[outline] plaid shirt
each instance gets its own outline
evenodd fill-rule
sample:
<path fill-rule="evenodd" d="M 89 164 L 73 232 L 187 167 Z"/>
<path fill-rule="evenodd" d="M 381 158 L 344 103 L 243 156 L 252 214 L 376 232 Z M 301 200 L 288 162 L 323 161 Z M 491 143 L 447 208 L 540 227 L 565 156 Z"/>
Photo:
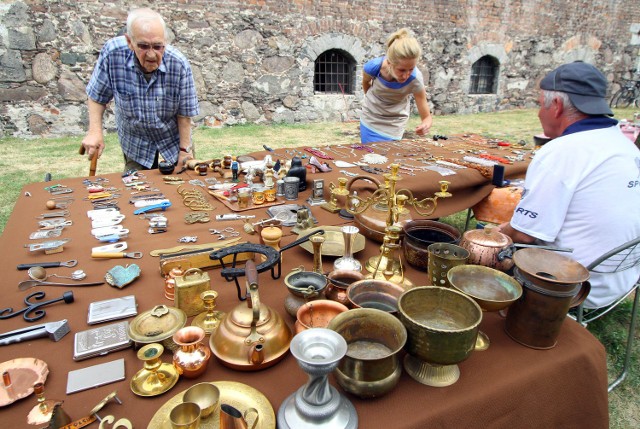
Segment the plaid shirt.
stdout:
<path fill-rule="evenodd" d="M 88 97 L 100 104 L 106 104 L 115 99 L 116 124 L 121 147 L 126 156 L 149 168 L 152 166 L 157 151 L 167 162 L 177 163 L 179 148 L 179 134 L 176 115 L 191 117 L 199 115 L 199 107 L 191 68 L 187 59 L 176 49 L 169 45 L 165 49 L 160 66 L 152 75 L 148 83 L 137 62 L 134 52 L 128 47 L 125 37 L 121 36 L 109 40 L 103 47 L 86 90 Z"/>

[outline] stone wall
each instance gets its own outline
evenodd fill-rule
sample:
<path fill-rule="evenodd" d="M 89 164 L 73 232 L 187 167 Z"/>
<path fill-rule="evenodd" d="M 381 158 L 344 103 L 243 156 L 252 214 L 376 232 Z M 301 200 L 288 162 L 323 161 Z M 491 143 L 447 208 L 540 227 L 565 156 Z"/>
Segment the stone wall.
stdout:
<path fill-rule="evenodd" d="M 146 2 L 85 0 L 26 0 L 0 3 L 0 135 L 28 137 L 84 134 L 87 123 L 84 89 L 103 43 L 123 29 L 129 8 L 148 5 L 163 14 L 170 28 L 172 42 L 192 61 L 202 113 L 195 121 L 209 125 L 254 123 L 356 120 L 359 116 L 362 63 L 383 53 L 386 36 L 400 27 L 410 27 L 425 50 L 420 66 L 424 74 L 432 110 L 437 114 L 480 112 L 534 106 L 537 81 L 548 71 L 562 63 L 580 59 L 596 64 L 614 84 L 623 78 L 633 78 L 633 69 L 640 69 L 640 3 L 636 0 L 578 0 L 566 3 L 549 0 L 342 0 L 179 0 Z M 326 95 L 313 93 L 314 60 L 327 49 L 341 49 L 357 61 L 355 94 Z M 497 95 L 468 95 L 472 62 L 489 53 L 501 62 Z M 112 115 L 106 125 L 113 128 Z"/>

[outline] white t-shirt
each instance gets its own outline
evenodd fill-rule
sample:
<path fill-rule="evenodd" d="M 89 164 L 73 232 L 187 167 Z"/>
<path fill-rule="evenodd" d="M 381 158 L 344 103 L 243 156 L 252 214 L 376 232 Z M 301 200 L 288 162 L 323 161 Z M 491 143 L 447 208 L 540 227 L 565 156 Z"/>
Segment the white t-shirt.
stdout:
<path fill-rule="evenodd" d="M 604 253 L 640 236 L 640 150 L 622 134 L 617 126 L 604 128 L 578 132 L 556 138 L 545 145 L 538 151 L 527 172 L 523 197 L 517 206 L 511 221 L 511 226 L 552 246 L 574 249 L 572 253 L 563 253 L 586 267 Z M 596 308 L 610 304 L 629 290 L 640 277 L 640 267 L 636 267 L 613 274 L 590 273 L 591 291 L 585 302 L 585 308 Z"/>

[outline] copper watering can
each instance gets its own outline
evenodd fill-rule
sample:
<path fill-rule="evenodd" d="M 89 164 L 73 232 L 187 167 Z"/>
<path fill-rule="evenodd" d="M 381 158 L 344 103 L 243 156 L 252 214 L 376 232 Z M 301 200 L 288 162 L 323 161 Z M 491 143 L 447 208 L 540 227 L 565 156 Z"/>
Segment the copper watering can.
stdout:
<path fill-rule="evenodd" d="M 224 365 L 234 369 L 249 371 L 257 370 L 269 367 L 280 361 L 289 349 L 292 333 L 289 327 L 277 312 L 264 304 L 260 300 L 258 289 L 258 274 L 254 260 L 248 260 L 245 266 L 245 272 L 247 284 L 247 300 L 237 306 L 225 316 L 217 330 L 213 333 L 210 339 L 210 346 L 213 353 Z"/>

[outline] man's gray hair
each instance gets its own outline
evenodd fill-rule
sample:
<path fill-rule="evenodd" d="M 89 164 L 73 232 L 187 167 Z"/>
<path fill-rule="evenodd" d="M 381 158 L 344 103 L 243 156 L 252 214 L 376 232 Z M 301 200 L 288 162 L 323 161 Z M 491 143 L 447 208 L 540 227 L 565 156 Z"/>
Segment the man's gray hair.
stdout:
<path fill-rule="evenodd" d="M 580 113 L 571 101 L 568 94 L 564 92 L 547 90 L 542 89 L 544 100 L 544 108 L 550 108 L 554 99 L 557 98 L 563 102 L 563 106 L 565 111 L 565 115 L 569 116 Z"/>
<path fill-rule="evenodd" d="M 148 8 L 138 8 L 130 11 L 128 15 L 126 26 L 127 34 L 132 38 L 133 28 L 134 24 L 138 21 L 148 22 L 149 21 L 159 21 L 162 25 L 165 39 L 168 37 L 166 24 L 164 20 L 160 14 Z"/>

